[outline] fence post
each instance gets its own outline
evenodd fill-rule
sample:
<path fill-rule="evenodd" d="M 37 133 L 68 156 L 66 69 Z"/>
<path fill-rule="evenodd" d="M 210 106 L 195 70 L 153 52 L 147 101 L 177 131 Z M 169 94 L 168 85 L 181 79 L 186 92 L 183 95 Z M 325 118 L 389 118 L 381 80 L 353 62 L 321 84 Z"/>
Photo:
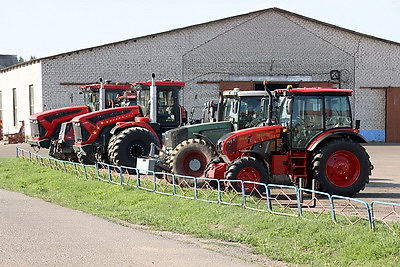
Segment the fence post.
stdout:
<path fill-rule="evenodd" d="M 193 179 L 194 181 L 193 180 L 194 184 L 194 196 L 197 201 L 198 197 L 198 192 L 197 183 L 197 179 L 196 177 Z"/>
<path fill-rule="evenodd" d="M 272 212 L 272 208 L 271 195 L 270 188 L 268 184 L 267 186 L 266 195 L 267 199 L 267 203 L 268 211 L 271 212 Z"/>
<path fill-rule="evenodd" d="M 300 218 L 302 216 L 302 212 L 303 196 L 303 191 L 298 189 L 299 188 L 296 188 L 296 192 L 297 202 L 298 214 Z"/>
<path fill-rule="evenodd" d="M 85 178 L 85 180 L 88 180 L 87 174 L 86 165 L 83 165 L 84 174 Z"/>
<path fill-rule="evenodd" d="M 118 166 L 119 170 L 120 178 L 120 184 L 123 185 L 124 185 L 124 180 L 123 175 L 122 168 Z"/>
<path fill-rule="evenodd" d="M 100 176 L 98 163 L 96 160 L 95 165 L 97 177 L 97 179 L 100 179 Z"/>
<path fill-rule="evenodd" d="M 175 174 L 172 174 L 172 178 L 173 190 L 173 195 L 176 195 L 176 179 Z"/>

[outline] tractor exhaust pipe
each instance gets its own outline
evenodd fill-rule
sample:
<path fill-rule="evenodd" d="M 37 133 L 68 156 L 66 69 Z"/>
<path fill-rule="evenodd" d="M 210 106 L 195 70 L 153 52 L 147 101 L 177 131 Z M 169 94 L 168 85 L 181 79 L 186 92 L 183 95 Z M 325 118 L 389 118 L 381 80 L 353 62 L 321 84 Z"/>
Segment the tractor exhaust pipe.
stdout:
<path fill-rule="evenodd" d="M 102 78 L 98 79 L 100 80 L 99 99 L 99 110 L 101 110 L 105 109 L 105 94 L 104 83 Z"/>
<path fill-rule="evenodd" d="M 150 121 L 153 123 L 157 123 L 157 90 L 155 80 L 155 75 L 156 74 L 152 73 L 152 77 L 150 89 Z"/>

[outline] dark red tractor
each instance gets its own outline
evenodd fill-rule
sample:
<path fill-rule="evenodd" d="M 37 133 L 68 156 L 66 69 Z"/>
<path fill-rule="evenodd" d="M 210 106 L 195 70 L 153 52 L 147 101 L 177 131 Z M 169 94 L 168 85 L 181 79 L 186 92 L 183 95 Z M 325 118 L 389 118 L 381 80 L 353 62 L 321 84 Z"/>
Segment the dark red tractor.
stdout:
<path fill-rule="evenodd" d="M 150 153 L 151 143 L 153 143 L 160 148 L 162 144 L 162 135 L 165 131 L 179 126 L 187 122 L 186 112 L 180 105 L 180 92 L 186 83 L 171 80 L 161 81 L 155 81 L 154 78 L 150 81 L 135 83 L 131 84 L 132 89 L 136 92 L 138 105 L 136 106 L 120 107 L 84 114 L 73 118 L 72 123 L 74 131 L 75 141 L 73 148 L 75 153 L 81 162 L 86 163 L 92 163 L 96 161 L 107 162 L 120 166 L 136 167 L 136 158 L 146 156 Z"/>
<path fill-rule="evenodd" d="M 53 109 L 34 114 L 30 116 L 31 139 L 27 142 L 35 149 L 45 148 L 49 150 L 50 157 L 51 156 L 62 159 L 67 159 L 71 156 L 67 154 L 64 155 L 56 152 L 56 148 L 62 124 L 69 121 L 73 118 L 77 116 L 102 109 L 114 107 L 115 101 L 115 97 L 118 95 L 124 95 L 124 92 L 131 90 L 130 84 L 111 83 L 107 82 L 85 85 L 80 87 L 82 93 L 84 97 L 84 106 L 76 106 Z M 100 103 L 99 99 L 102 94 L 104 101 Z M 131 100 L 135 103 L 135 98 Z"/>
<path fill-rule="evenodd" d="M 271 94 L 270 113 L 268 121 L 268 125 L 241 130 L 227 134 L 220 138 L 217 144 L 217 149 L 219 153 L 219 161 L 215 161 L 208 166 L 205 176 L 211 178 L 220 179 L 250 181 L 268 184 L 274 182 L 276 177 L 286 176 L 287 180 L 296 185 L 311 188 L 312 180 L 316 181 L 320 191 L 346 196 L 352 196 L 364 189 L 369 180 L 373 167 L 364 147 L 359 144 L 367 142 L 359 133 L 359 120 L 353 128 L 353 123 L 349 98 L 353 90 L 330 88 L 302 88 L 294 89 L 290 88 L 275 91 Z M 250 193 L 254 190 L 263 188 L 255 183 L 243 183 L 245 192 Z M 232 183 L 237 190 L 242 190 L 241 183 Z"/>

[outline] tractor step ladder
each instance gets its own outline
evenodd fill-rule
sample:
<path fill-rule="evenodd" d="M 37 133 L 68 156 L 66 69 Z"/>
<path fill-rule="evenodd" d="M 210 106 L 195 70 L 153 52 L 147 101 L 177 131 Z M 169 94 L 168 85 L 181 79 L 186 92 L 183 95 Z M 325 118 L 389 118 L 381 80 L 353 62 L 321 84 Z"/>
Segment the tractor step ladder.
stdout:
<path fill-rule="evenodd" d="M 290 151 L 289 154 L 290 158 L 291 174 L 293 177 L 307 179 L 307 151 Z"/>

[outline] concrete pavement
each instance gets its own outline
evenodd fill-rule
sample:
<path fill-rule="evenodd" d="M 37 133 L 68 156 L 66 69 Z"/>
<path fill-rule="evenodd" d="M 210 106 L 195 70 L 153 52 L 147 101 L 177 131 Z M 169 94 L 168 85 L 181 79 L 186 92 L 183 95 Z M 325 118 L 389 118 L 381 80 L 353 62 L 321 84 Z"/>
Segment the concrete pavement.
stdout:
<path fill-rule="evenodd" d="M 278 262 L 258 261 L 257 264 L 236 258 L 235 252 L 229 251 L 229 245 L 225 252 L 221 253 L 203 248 L 189 239 L 184 242 L 149 233 L 145 231 L 123 226 L 82 212 L 58 206 L 48 202 L 21 194 L 0 189 L 0 266 L 183 266 L 227 266 L 234 267 L 270 265 L 283 265 Z M 238 252 L 243 248 L 237 247 Z"/>

